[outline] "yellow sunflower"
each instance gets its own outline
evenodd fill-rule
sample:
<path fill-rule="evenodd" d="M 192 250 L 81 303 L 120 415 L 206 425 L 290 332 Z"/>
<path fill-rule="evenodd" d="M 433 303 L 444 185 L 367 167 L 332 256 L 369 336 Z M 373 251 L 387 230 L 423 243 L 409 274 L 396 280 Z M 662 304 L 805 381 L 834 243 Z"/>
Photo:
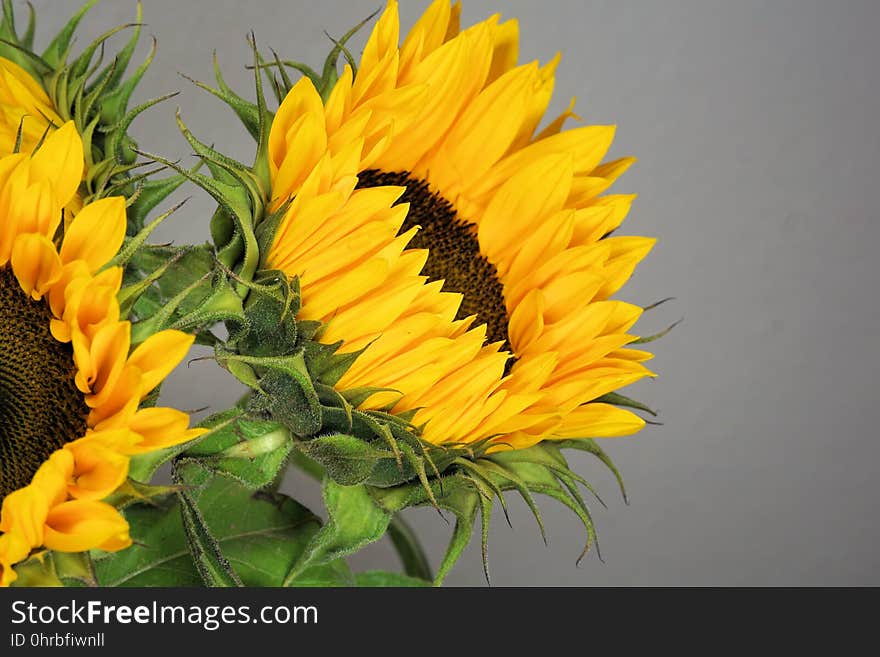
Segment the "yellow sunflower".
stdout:
<path fill-rule="evenodd" d="M 70 222 L 62 222 L 63 211 L 77 192 L 83 173 L 83 144 L 72 121 L 49 134 L 34 154 L 13 154 L 0 158 L 0 500 L 0 585 L 7 585 L 17 577 L 13 567 L 36 548 L 75 552 L 91 549 L 118 550 L 129 546 L 128 524 L 114 507 L 103 501 L 127 479 L 130 457 L 190 440 L 203 431 L 189 428 L 189 415 L 171 408 L 139 408 L 140 402 L 170 373 L 191 346 L 194 337 L 171 329 L 155 334 L 131 350 L 131 323 L 121 317 L 117 297 L 122 281 L 122 269 L 108 264 L 123 243 L 126 221 L 124 197 L 109 197 L 86 205 Z"/>
<path fill-rule="evenodd" d="M 495 16 L 461 31 L 458 4 L 435 0 L 400 45 L 397 2 L 390 0 L 367 42 L 356 75 L 347 65 L 324 103 L 308 76 L 300 80 L 285 97 L 270 128 L 269 153 L 274 209 L 292 198 L 263 264 L 300 278 L 303 318 L 325 322 L 324 343 L 343 342 L 342 352 L 363 350 L 336 388 L 383 387 L 361 406 L 415 412 L 413 421 L 431 444 L 468 443 L 487 439 L 516 449 L 544 440 L 628 435 L 645 424 L 635 413 L 595 400 L 652 373 L 642 364 L 652 354 L 625 347 L 637 338 L 629 332 L 643 309 L 612 298 L 656 241 L 645 237 L 609 236 L 628 214 L 633 195 L 602 195 L 635 158 L 600 163 L 613 139 L 614 126 L 585 126 L 564 130 L 574 106 L 539 130 L 551 98 L 558 56 L 546 64 L 517 64 L 518 24 Z"/>

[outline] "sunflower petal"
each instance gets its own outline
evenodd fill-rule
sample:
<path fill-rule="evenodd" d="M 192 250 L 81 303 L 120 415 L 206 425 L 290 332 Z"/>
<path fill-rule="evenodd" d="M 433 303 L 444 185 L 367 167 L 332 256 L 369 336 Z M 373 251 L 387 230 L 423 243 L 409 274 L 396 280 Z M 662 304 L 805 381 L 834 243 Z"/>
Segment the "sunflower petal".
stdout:
<path fill-rule="evenodd" d="M 43 543 L 47 548 L 64 552 L 77 552 L 97 548 L 109 551 L 116 551 L 131 546 L 128 523 L 114 507 L 100 501 L 78 499 L 63 503 L 53 508 L 49 513 L 45 523 Z"/>
<path fill-rule="evenodd" d="M 48 136 L 31 160 L 31 168 L 36 178 L 51 181 L 60 206 L 65 206 L 71 201 L 79 186 L 83 176 L 84 164 L 83 144 L 73 121 L 69 121 Z"/>
<path fill-rule="evenodd" d="M 66 264 L 76 260 L 82 260 L 86 262 L 90 271 L 94 273 L 115 256 L 122 244 L 125 235 L 126 225 L 125 199 L 118 196 L 98 200 L 86 205 L 69 224 L 61 248 L 60 254 L 62 261 Z"/>
<path fill-rule="evenodd" d="M 134 350 L 128 360 L 128 364 L 139 369 L 142 375 L 141 394 L 146 394 L 153 390 L 183 359 L 195 340 L 194 336 L 175 330 L 165 330 L 151 336 Z"/>
<path fill-rule="evenodd" d="M 67 444 L 64 448 L 72 452 L 75 459 L 75 467 L 73 475 L 73 481 L 68 488 L 70 495 L 76 499 L 97 500 L 105 498 L 119 487 L 128 477 L 129 458 L 112 449 L 102 441 L 99 434 L 94 434 Z"/>
<path fill-rule="evenodd" d="M 41 234 L 32 233 L 19 235 L 14 244 L 11 259 L 13 270 L 22 289 L 35 300 L 41 299 L 62 276 L 62 264 L 54 245 L 50 240 Z"/>

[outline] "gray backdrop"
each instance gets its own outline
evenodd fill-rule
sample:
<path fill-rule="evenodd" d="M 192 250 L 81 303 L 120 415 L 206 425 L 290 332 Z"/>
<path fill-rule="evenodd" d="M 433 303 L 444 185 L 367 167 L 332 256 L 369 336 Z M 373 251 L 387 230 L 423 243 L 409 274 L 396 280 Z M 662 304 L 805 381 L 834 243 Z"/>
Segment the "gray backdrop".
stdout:
<path fill-rule="evenodd" d="M 624 505 L 610 476 L 591 458 L 572 456 L 578 471 L 593 480 L 609 508 L 594 507 L 605 564 L 594 555 L 574 567 L 584 539 L 577 520 L 553 502 L 542 504 L 551 544 L 545 547 L 525 506 L 511 497 L 512 529 L 496 516 L 489 541 L 493 585 L 880 585 L 876 480 L 880 453 L 873 408 L 877 403 L 878 269 L 873 251 L 880 246 L 877 208 L 880 90 L 880 3 L 869 1 L 634 1 L 550 2 L 466 0 L 465 24 L 499 11 L 521 19 L 523 61 L 563 52 L 553 110 L 559 111 L 574 94 L 586 122 L 619 124 L 613 155 L 636 154 L 641 160 L 614 189 L 640 195 L 624 231 L 660 237 L 659 244 L 621 296 L 642 305 L 673 294 L 677 300 L 649 314 L 640 327 L 650 333 L 683 316 L 683 325 L 654 346 L 659 380 L 638 385 L 632 393 L 661 409 L 664 425 L 604 444 L 623 472 L 632 498 Z M 380 6 L 380 0 L 309 2 L 302 0 L 144 0 L 147 30 L 159 39 L 159 53 L 138 94 L 139 101 L 179 88 L 183 93 L 139 120 L 132 130 L 145 148 L 191 162 L 190 151 L 173 124 L 176 103 L 200 138 L 239 158 L 249 158 L 253 144 L 225 107 L 178 76 L 177 72 L 209 80 L 212 50 L 217 49 L 229 82 L 249 91 L 247 29 L 285 56 L 319 64 L 331 45 L 322 30 L 336 36 Z M 240 391 L 213 363 L 201 362 L 180 368 L 164 389 L 164 400 L 183 408 L 224 408 Z M 204 240 L 212 204 L 203 192 L 189 189 L 193 202 L 160 230 L 159 240 Z M 81 41 L 133 16 L 135 0 L 105 0 L 87 20 Z M 451 529 L 431 510 L 409 512 L 436 565 Z M 80 0 L 36 0 L 42 44 Z M 483 585 L 477 540 L 448 579 L 451 585 Z M 393 550 L 383 541 L 353 559 L 357 568 L 396 567 Z M 319 497 L 313 483 L 294 477 L 285 488 L 317 509 Z M 403 0 L 402 22 L 410 26 L 426 3 Z"/>

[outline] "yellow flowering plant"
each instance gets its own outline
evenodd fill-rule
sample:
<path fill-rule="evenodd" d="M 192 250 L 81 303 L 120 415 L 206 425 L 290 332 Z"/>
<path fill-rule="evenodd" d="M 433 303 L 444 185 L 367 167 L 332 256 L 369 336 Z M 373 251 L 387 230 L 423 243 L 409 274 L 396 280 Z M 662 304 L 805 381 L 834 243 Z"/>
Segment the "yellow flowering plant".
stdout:
<path fill-rule="evenodd" d="M 39 57 L 33 53 L 32 29 L 17 38 L 11 8 L 5 3 L 0 88 L 4 120 L 0 133 L 12 154 L 0 161 L 0 210 L 10 228 L 0 231 L 0 264 L 9 245 L 6 307 L 41 304 L 51 346 L 72 345 L 56 359 L 68 366 L 76 431 L 46 448 L 39 470 L 3 469 L 4 498 L 0 560 L 8 579 L 108 585 L 221 586 L 440 585 L 472 538 L 478 514 L 486 580 L 490 513 L 511 492 L 522 496 L 545 533 L 534 495 L 547 495 L 571 509 L 585 526 L 587 552 L 596 540 L 591 513 L 581 490 L 594 491 L 566 460 L 567 449 L 591 453 L 624 484 L 599 439 L 635 434 L 655 412 L 619 390 L 652 374 L 643 346 L 663 333 L 643 338 L 634 328 L 645 309 L 617 297 L 655 240 L 617 234 L 635 196 L 607 192 L 635 159 L 603 161 L 614 137 L 614 126 L 578 125 L 573 102 L 563 114 L 546 120 L 559 61 L 519 63 L 519 23 L 495 16 L 463 29 L 459 4 L 435 0 L 407 34 L 401 35 L 396 0 L 390 0 L 372 27 L 359 61 L 346 45 L 369 19 L 336 41 L 321 70 L 259 50 L 252 36 L 255 97 L 251 101 L 229 88 L 216 64 L 216 86 L 195 82 L 228 104 L 257 142 L 254 163 L 246 166 L 202 142 L 178 114 L 178 124 L 206 170 L 187 170 L 125 136 L 130 121 L 155 101 L 127 111 L 128 97 L 147 65 L 122 82 L 138 31 L 107 69 L 91 66 L 95 43 L 68 65 L 70 36 L 90 2 Z M 216 361 L 250 389 L 238 404 L 189 429 L 185 412 L 139 408 L 194 340 L 213 348 Z M 160 218 L 146 224 L 145 215 L 186 179 L 216 199 L 208 245 L 151 247 L 145 240 Z M 431 506 L 457 519 L 444 557 L 435 573 L 400 512 L 413 506 Z M 344 558 L 388 534 L 401 558 L 404 573 L 353 573 Z M 81 543 L 58 541 L 57 526 L 97 523 L 106 511 L 60 512 L 56 506 L 123 497 L 119 512 Z M 325 522 L 278 488 L 289 467 L 298 467 L 322 482 Z M 3 449 L 35 440 L 3 411 Z M 24 520 L 21 484 L 48 509 Z M 174 172 L 162 179 L 138 171 L 138 155 Z M 169 461 L 171 486 L 146 484 Z M 100 249 L 86 238 L 101 233 Z M 278 103 L 270 110 L 266 87 Z"/>

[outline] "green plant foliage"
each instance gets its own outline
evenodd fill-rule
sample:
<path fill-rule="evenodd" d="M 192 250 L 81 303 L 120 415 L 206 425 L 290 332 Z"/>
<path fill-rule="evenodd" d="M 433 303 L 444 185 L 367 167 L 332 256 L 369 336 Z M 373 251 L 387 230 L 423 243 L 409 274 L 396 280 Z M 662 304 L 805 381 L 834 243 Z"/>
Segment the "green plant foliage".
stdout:
<path fill-rule="evenodd" d="M 302 571 L 295 577 L 289 577 L 290 572 L 321 527 L 320 519 L 291 498 L 277 493 L 251 491 L 231 478 L 210 475 L 187 494 L 192 508 L 183 511 L 179 496 L 169 496 L 163 506 L 133 505 L 126 512 L 135 546 L 118 553 L 101 555 L 96 558 L 95 567 L 98 582 L 105 586 L 193 586 L 216 585 L 226 577 L 230 583 L 237 579 L 246 586 L 330 586 L 353 585 L 354 579 L 344 561 L 329 560 Z M 197 565 L 193 554 L 202 555 L 207 550 L 208 564 Z M 200 479 L 199 472 L 189 471 L 182 480 Z M 214 573 L 206 578 L 203 571 L 207 565 Z"/>

